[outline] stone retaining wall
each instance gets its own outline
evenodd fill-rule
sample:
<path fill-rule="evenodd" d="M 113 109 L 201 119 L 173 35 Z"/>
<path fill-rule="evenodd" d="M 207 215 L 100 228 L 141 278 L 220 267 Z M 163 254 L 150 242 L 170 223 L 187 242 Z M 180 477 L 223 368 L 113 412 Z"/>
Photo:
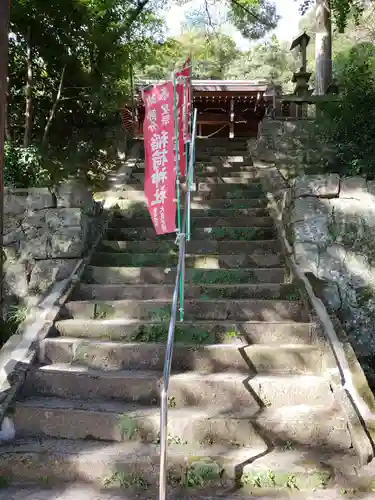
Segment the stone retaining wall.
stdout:
<path fill-rule="evenodd" d="M 336 174 L 325 175 L 303 175 L 296 178 L 286 192 L 284 218 L 283 223 L 297 263 L 309 279 L 317 296 L 321 298 L 330 312 L 335 314 L 341 321 L 370 382 L 375 388 L 375 181 L 367 182 L 361 177 L 343 178 Z"/>
<path fill-rule="evenodd" d="M 265 118 L 259 125 L 258 137 L 249 141 L 250 155 L 260 161 L 273 164 L 286 171 L 288 176 L 293 176 L 299 173 L 314 170 L 321 171 L 323 156 L 328 162 L 333 154 L 333 150 L 324 145 L 320 139 L 314 120 L 294 119 L 278 119 L 274 120 Z"/>
<path fill-rule="evenodd" d="M 68 181 L 51 192 L 48 188 L 15 189 L 6 191 L 4 203 L 4 240 L 5 264 L 5 293 L 7 302 L 14 302 L 34 300 L 45 292 L 53 282 L 67 278 L 94 238 L 98 228 L 92 223 L 100 211 L 99 205 L 93 201 L 92 194 L 81 184 L 75 181 Z"/>

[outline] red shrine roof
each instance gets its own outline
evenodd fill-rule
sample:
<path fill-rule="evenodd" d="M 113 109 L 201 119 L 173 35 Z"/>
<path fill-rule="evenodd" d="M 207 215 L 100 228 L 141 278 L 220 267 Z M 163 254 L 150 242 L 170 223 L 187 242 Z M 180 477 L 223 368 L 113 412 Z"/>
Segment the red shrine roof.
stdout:
<path fill-rule="evenodd" d="M 274 91 L 277 94 L 281 93 L 281 86 L 270 83 L 265 80 L 192 80 L 192 87 L 195 92 L 249 92 L 254 93 L 261 92 L 267 95 L 273 95 Z M 138 89 L 157 83 L 157 80 L 146 80 L 142 81 L 138 81 L 136 85 Z"/>

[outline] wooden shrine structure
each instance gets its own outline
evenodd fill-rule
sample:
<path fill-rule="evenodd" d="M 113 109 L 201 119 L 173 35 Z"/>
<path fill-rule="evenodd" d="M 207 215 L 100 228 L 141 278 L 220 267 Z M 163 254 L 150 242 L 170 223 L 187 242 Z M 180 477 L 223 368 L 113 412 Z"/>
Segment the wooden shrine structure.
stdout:
<path fill-rule="evenodd" d="M 192 80 L 192 91 L 193 105 L 198 109 L 197 122 L 197 128 L 198 138 L 213 137 L 217 138 L 224 137 L 232 139 L 236 137 L 256 137 L 258 132 L 258 124 L 271 109 L 275 109 L 276 100 L 281 94 L 281 86 L 270 84 L 264 81 L 246 81 L 234 80 L 230 81 L 220 80 Z M 142 88 L 153 83 L 151 80 L 137 83 L 136 92 L 136 98 L 134 108 L 134 137 L 142 138 L 144 115 L 144 108 L 140 94 Z"/>

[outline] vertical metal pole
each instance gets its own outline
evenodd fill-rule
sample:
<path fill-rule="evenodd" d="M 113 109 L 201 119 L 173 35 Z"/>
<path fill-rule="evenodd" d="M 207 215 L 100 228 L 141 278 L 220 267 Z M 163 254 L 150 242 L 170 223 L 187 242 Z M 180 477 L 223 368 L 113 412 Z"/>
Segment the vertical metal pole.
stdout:
<path fill-rule="evenodd" d="M 164 385 L 169 381 L 165 380 L 163 382 L 163 387 L 161 393 L 161 407 L 160 430 L 160 469 L 159 492 L 159 500 L 167 500 L 167 440 L 168 418 L 168 398 L 167 389 Z"/>
<path fill-rule="evenodd" d="M 179 285 L 179 289 L 180 317 L 180 322 L 184 322 L 184 291 L 185 269 L 185 255 L 181 265 L 180 280 Z M 186 245 L 185 241 L 186 241 L 183 235 L 180 239 L 180 245 Z"/>
<path fill-rule="evenodd" d="M 174 99 L 175 136 L 176 176 L 176 188 L 177 210 L 177 234 L 180 250 L 183 243 L 181 235 L 181 211 L 180 188 L 180 181 L 179 158 L 179 125 L 178 118 L 177 85 L 177 81 L 175 73 L 173 73 Z M 179 283 L 180 317 L 180 321 L 183 321 L 183 290 L 184 284 L 182 279 L 182 275 L 180 273 L 179 279 Z"/>
<path fill-rule="evenodd" d="M 8 36 L 9 22 L 10 0 L 0 0 L 0 323 L 3 319 L 3 302 L 4 298 L 3 293 L 4 256 L 3 249 L 3 228 L 4 206 L 4 152 L 5 130 L 5 123 L 7 84 L 8 62 Z"/>
<path fill-rule="evenodd" d="M 176 159 L 175 157 L 176 173 L 176 188 L 177 210 L 177 231 L 179 235 L 181 228 L 181 215 L 180 192 L 180 183 L 179 160 L 179 139 L 178 120 L 177 97 L 177 82 L 175 74 L 173 73 L 174 100 L 174 111 L 175 133 L 175 153 Z"/>

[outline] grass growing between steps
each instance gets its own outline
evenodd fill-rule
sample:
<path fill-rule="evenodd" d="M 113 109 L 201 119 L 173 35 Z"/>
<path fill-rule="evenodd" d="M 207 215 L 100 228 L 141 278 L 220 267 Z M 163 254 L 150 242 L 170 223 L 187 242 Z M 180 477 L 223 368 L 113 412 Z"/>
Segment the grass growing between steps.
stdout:
<path fill-rule="evenodd" d="M 244 270 L 239 269 L 231 270 L 215 270 L 203 271 L 200 269 L 188 269 L 188 279 L 193 284 L 237 284 L 258 283 L 259 281 L 254 271 L 248 269 Z"/>
<path fill-rule="evenodd" d="M 217 342 L 214 333 L 195 327 L 180 326 L 177 322 L 175 329 L 175 343 L 181 343 L 203 345 L 208 345 Z M 129 340 L 131 342 L 166 342 L 168 335 L 168 330 L 169 322 L 167 323 L 144 326 L 136 333 L 132 334 Z"/>
<path fill-rule="evenodd" d="M 298 474 L 279 472 L 275 472 L 271 470 L 266 472 L 252 473 L 244 473 L 241 478 L 240 485 L 246 488 L 268 489 L 271 488 L 292 490 L 292 491 L 321 489 L 326 487 L 331 479 L 331 476 L 329 472 L 314 472 L 310 474 Z"/>
<path fill-rule="evenodd" d="M 221 240 L 227 239 L 234 241 L 239 240 L 241 241 L 264 240 L 273 238 L 274 234 L 274 230 L 270 228 L 252 227 L 248 228 L 226 227 L 213 227 L 206 231 L 208 239 Z"/>

